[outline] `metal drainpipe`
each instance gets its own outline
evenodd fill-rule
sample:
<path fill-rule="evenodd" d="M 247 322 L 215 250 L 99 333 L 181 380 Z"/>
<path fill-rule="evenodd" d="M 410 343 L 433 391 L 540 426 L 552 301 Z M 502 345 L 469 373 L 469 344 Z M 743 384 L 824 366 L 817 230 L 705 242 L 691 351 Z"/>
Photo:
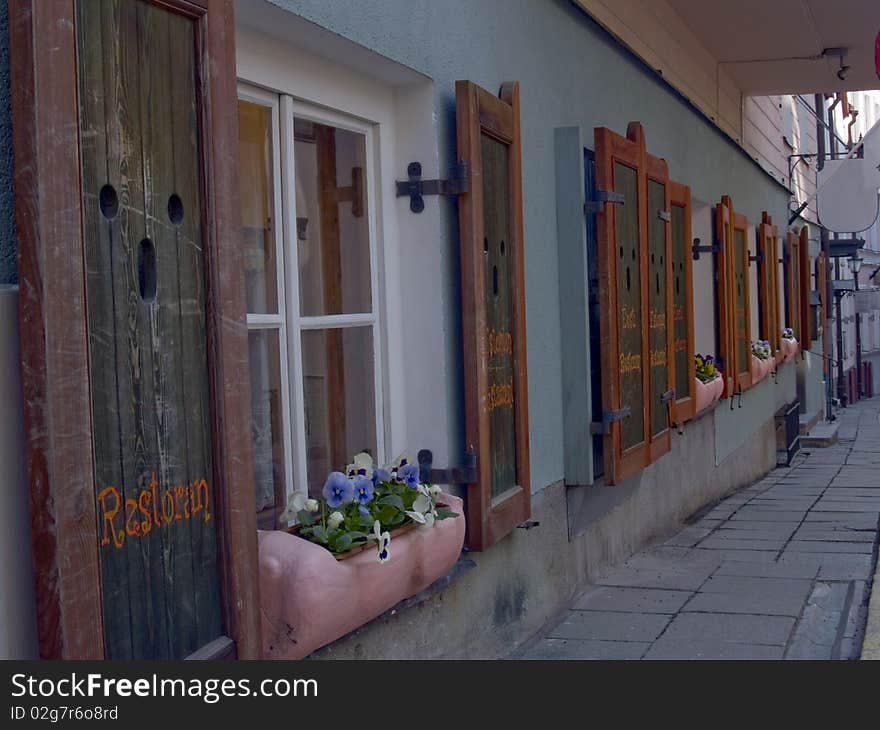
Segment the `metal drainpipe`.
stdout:
<path fill-rule="evenodd" d="M 833 351 L 829 339 L 832 331 L 834 298 L 833 293 L 833 278 L 830 274 L 830 238 L 827 228 L 820 227 L 821 248 L 825 256 L 826 270 L 826 287 L 825 298 L 826 306 L 823 315 L 825 319 L 825 325 L 823 329 L 823 340 L 829 344 L 825 349 L 829 352 Z M 816 109 L 817 155 L 817 168 L 820 172 L 824 168 L 825 156 L 825 130 L 822 124 L 824 98 L 824 94 L 815 94 L 814 101 Z M 832 400 L 833 396 L 833 386 L 834 374 L 833 363 L 827 361 L 826 392 L 826 420 L 834 420 Z"/>

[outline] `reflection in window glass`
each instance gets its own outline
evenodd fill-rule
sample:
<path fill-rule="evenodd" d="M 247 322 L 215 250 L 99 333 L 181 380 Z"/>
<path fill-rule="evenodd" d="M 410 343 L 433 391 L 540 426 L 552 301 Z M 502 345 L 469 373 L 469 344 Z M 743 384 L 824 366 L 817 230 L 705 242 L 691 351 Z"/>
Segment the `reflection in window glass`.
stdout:
<path fill-rule="evenodd" d="M 242 215 L 242 240 L 245 271 L 247 311 L 253 314 L 278 313 L 277 270 L 273 224 L 272 142 L 270 108 L 245 101 L 239 101 L 239 157 L 240 163 Z"/>
<path fill-rule="evenodd" d="M 296 119 L 294 148 L 297 230 L 296 242 L 300 282 L 300 312 L 302 316 L 313 316 L 371 312 L 369 236 L 365 179 L 363 173 L 366 168 L 366 148 L 364 135 L 301 119 Z"/>
<path fill-rule="evenodd" d="M 274 529 L 277 518 L 285 504 L 284 463 L 282 440 L 283 432 L 281 409 L 281 385 L 279 331 L 272 329 L 262 330 L 258 329 L 248 332 L 251 391 L 251 400 L 254 473 L 258 526 L 262 529 Z"/>
<path fill-rule="evenodd" d="M 354 454 L 363 451 L 376 455 L 375 389 L 372 327 L 351 327 L 338 329 L 306 330 L 302 332 L 303 383 L 304 394 L 308 484 L 310 496 L 319 496 L 327 474 L 331 471 L 344 469 Z"/>

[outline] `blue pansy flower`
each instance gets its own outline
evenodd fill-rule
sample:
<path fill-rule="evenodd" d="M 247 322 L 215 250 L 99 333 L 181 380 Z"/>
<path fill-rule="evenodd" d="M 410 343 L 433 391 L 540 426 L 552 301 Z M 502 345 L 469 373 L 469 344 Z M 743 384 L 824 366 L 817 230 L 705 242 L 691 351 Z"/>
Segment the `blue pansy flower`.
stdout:
<path fill-rule="evenodd" d="M 382 468 L 376 468 L 373 472 L 372 481 L 375 486 L 383 482 L 388 482 L 392 480 L 392 476 L 390 472 L 386 469 Z"/>
<path fill-rule="evenodd" d="M 358 474 L 352 480 L 354 491 L 354 498 L 359 504 L 363 505 L 372 501 L 374 493 L 374 485 L 372 481 L 364 475 Z"/>
<path fill-rule="evenodd" d="M 418 487 L 420 474 L 419 466 L 415 464 L 410 464 L 408 463 L 401 466 L 398 473 L 399 478 L 405 483 L 408 488 L 415 489 Z"/>
<path fill-rule="evenodd" d="M 358 509 L 359 513 L 363 516 L 369 516 L 370 514 L 369 510 L 362 504 L 360 504 L 359 506 L 358 504 Z"/>
<path fill-rule="evenodd" d="M 323 496 L 329 506 L 334 509 L 352 502 L 354 498 L 354 487 L 353 482 L 340 472 L 331 472 L 327 479 L 322 491 Z"/>

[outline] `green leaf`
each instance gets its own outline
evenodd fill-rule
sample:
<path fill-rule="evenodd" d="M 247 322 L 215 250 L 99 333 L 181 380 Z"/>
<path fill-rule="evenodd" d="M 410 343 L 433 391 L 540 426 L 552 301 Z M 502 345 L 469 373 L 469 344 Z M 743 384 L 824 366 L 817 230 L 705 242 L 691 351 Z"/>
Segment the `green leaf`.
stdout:
<path fill-rule="evenodd" d="M 337 552 L 343 552 L 351 548 L 352 542 L 351 533 L 346 532 L 337 535 L 333 535 L 329 541 L 329 545 L 332 551 Z"/>
<path fill-rule="evenodd" d="M 404 512 L 399 512 L 384 526 L 391 527 L 396 527 L 404 523 L 407 518 Z"/>
<path fill-rule="evenodd" d="M 299 523 L 305 526 L 309 527 L 315 524 L 314 516 L 309 512 L 305 510 L 300 510 L 297 514 L 297 519 Z"/>
<path fill-rule="evenodd" d="M 387 504 L 381 506 L 376 513 L 376 517 L 382 525 L 389 523 L 398 515 L 402 514 L 397 508 Z"/>
<path fill-rule="evenodd" d="M 405 510 L 403 499 L 398 495 L 392 494 L 384 497 L 379 500 L 380 504 L 385 505 L 390 505 L 401 511 Z"/>
<path fill-rule="evenodd" d="M 315 540 L 321 543 L 326 544 L 328 540 L 327 530 L 321 525 L 316 525 L 308 530 L 311 534 Z"/>
<path fill-rule="evenodd" d="M 440 520 L 450 518 L 454 518 L 459 516 L 457 513 L 453 512 L 450 508 L 446 507 L 438 507 L 436 511 L 436 519 Z"/>

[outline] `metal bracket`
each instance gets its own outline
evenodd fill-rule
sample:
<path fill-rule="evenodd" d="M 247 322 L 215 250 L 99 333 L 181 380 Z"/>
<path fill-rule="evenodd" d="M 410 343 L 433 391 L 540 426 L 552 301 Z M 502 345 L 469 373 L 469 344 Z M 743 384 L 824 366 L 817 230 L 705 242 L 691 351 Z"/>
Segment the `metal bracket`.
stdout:
<path fill-rule="evenodd" d="M 700 238 L 694 238 L 692 248 L 693 260 L 699 260 L 701 253 L 718 253 L 720 250 L 720 245 L 717 241 L 710 245 L 700 245 Z"/>
<path fill-rule="evenodd" d="M 446 195 L 453 196 L 468 192 L 467 165 L 462 161 L 458 161 L 452 165 L 452 177 L 447 180 L 441 179 L 421 180 L 422 168 L 420 162 L 410 162 L 407 168 L 408 181 L 396 181 L 396 197 L 410 196 L 410 212 L 419 213 L 425 209 L 423 197 L 429 195 Z"/>
<path fill-rule="evenodd" d="M 584 212 L 595 214 L 601 212 L 605 203 L 625 205 L 625 198 L 623 194 L 612 191 L 608 191 L 596 189 L 594 199 L 584 203 Z"/>
<path fill-rule="evenodd" d="M 433 454 L 431 450 L 425 449 L 420 450 L 417 455 L 420 471 L 420 480 L 426 484 L 475 484 L 478 480 L 476 455 L 472 447 L 465 452 L 463 460 L 463 466 L 439 469 L 433 467 Z"/>
<path fill-rule="evenodd" d="M 603 412 L 601 422 L 591 422 L 590 427 L 591 434 L 609 434 L 611 423 L 622 420 L 632 415 L 632 410 L 630 406 L 624 406 L 622 409 L 607 411 Z"/>
<path fill-rule="evenodd" d="M 657 214 L 658 218 L 666 222 L 671 222 L 671 215 L 670 211 L 662 210 L 658 210 Z"/>
<path fill-rule="evenodd" d="M 673 388 L 664 392 L 660 397 L 661 403 L 665 404 L 671 402 L 675 397 L 675 389 Z"/>
<path fill-rule="evenodd" d="M 749 255 L 749 265 L 751 265 L 751 262 L 759 262 L 763 260 L 763 254 L 760 250 L 757 254 L 753 255 Z"/>

